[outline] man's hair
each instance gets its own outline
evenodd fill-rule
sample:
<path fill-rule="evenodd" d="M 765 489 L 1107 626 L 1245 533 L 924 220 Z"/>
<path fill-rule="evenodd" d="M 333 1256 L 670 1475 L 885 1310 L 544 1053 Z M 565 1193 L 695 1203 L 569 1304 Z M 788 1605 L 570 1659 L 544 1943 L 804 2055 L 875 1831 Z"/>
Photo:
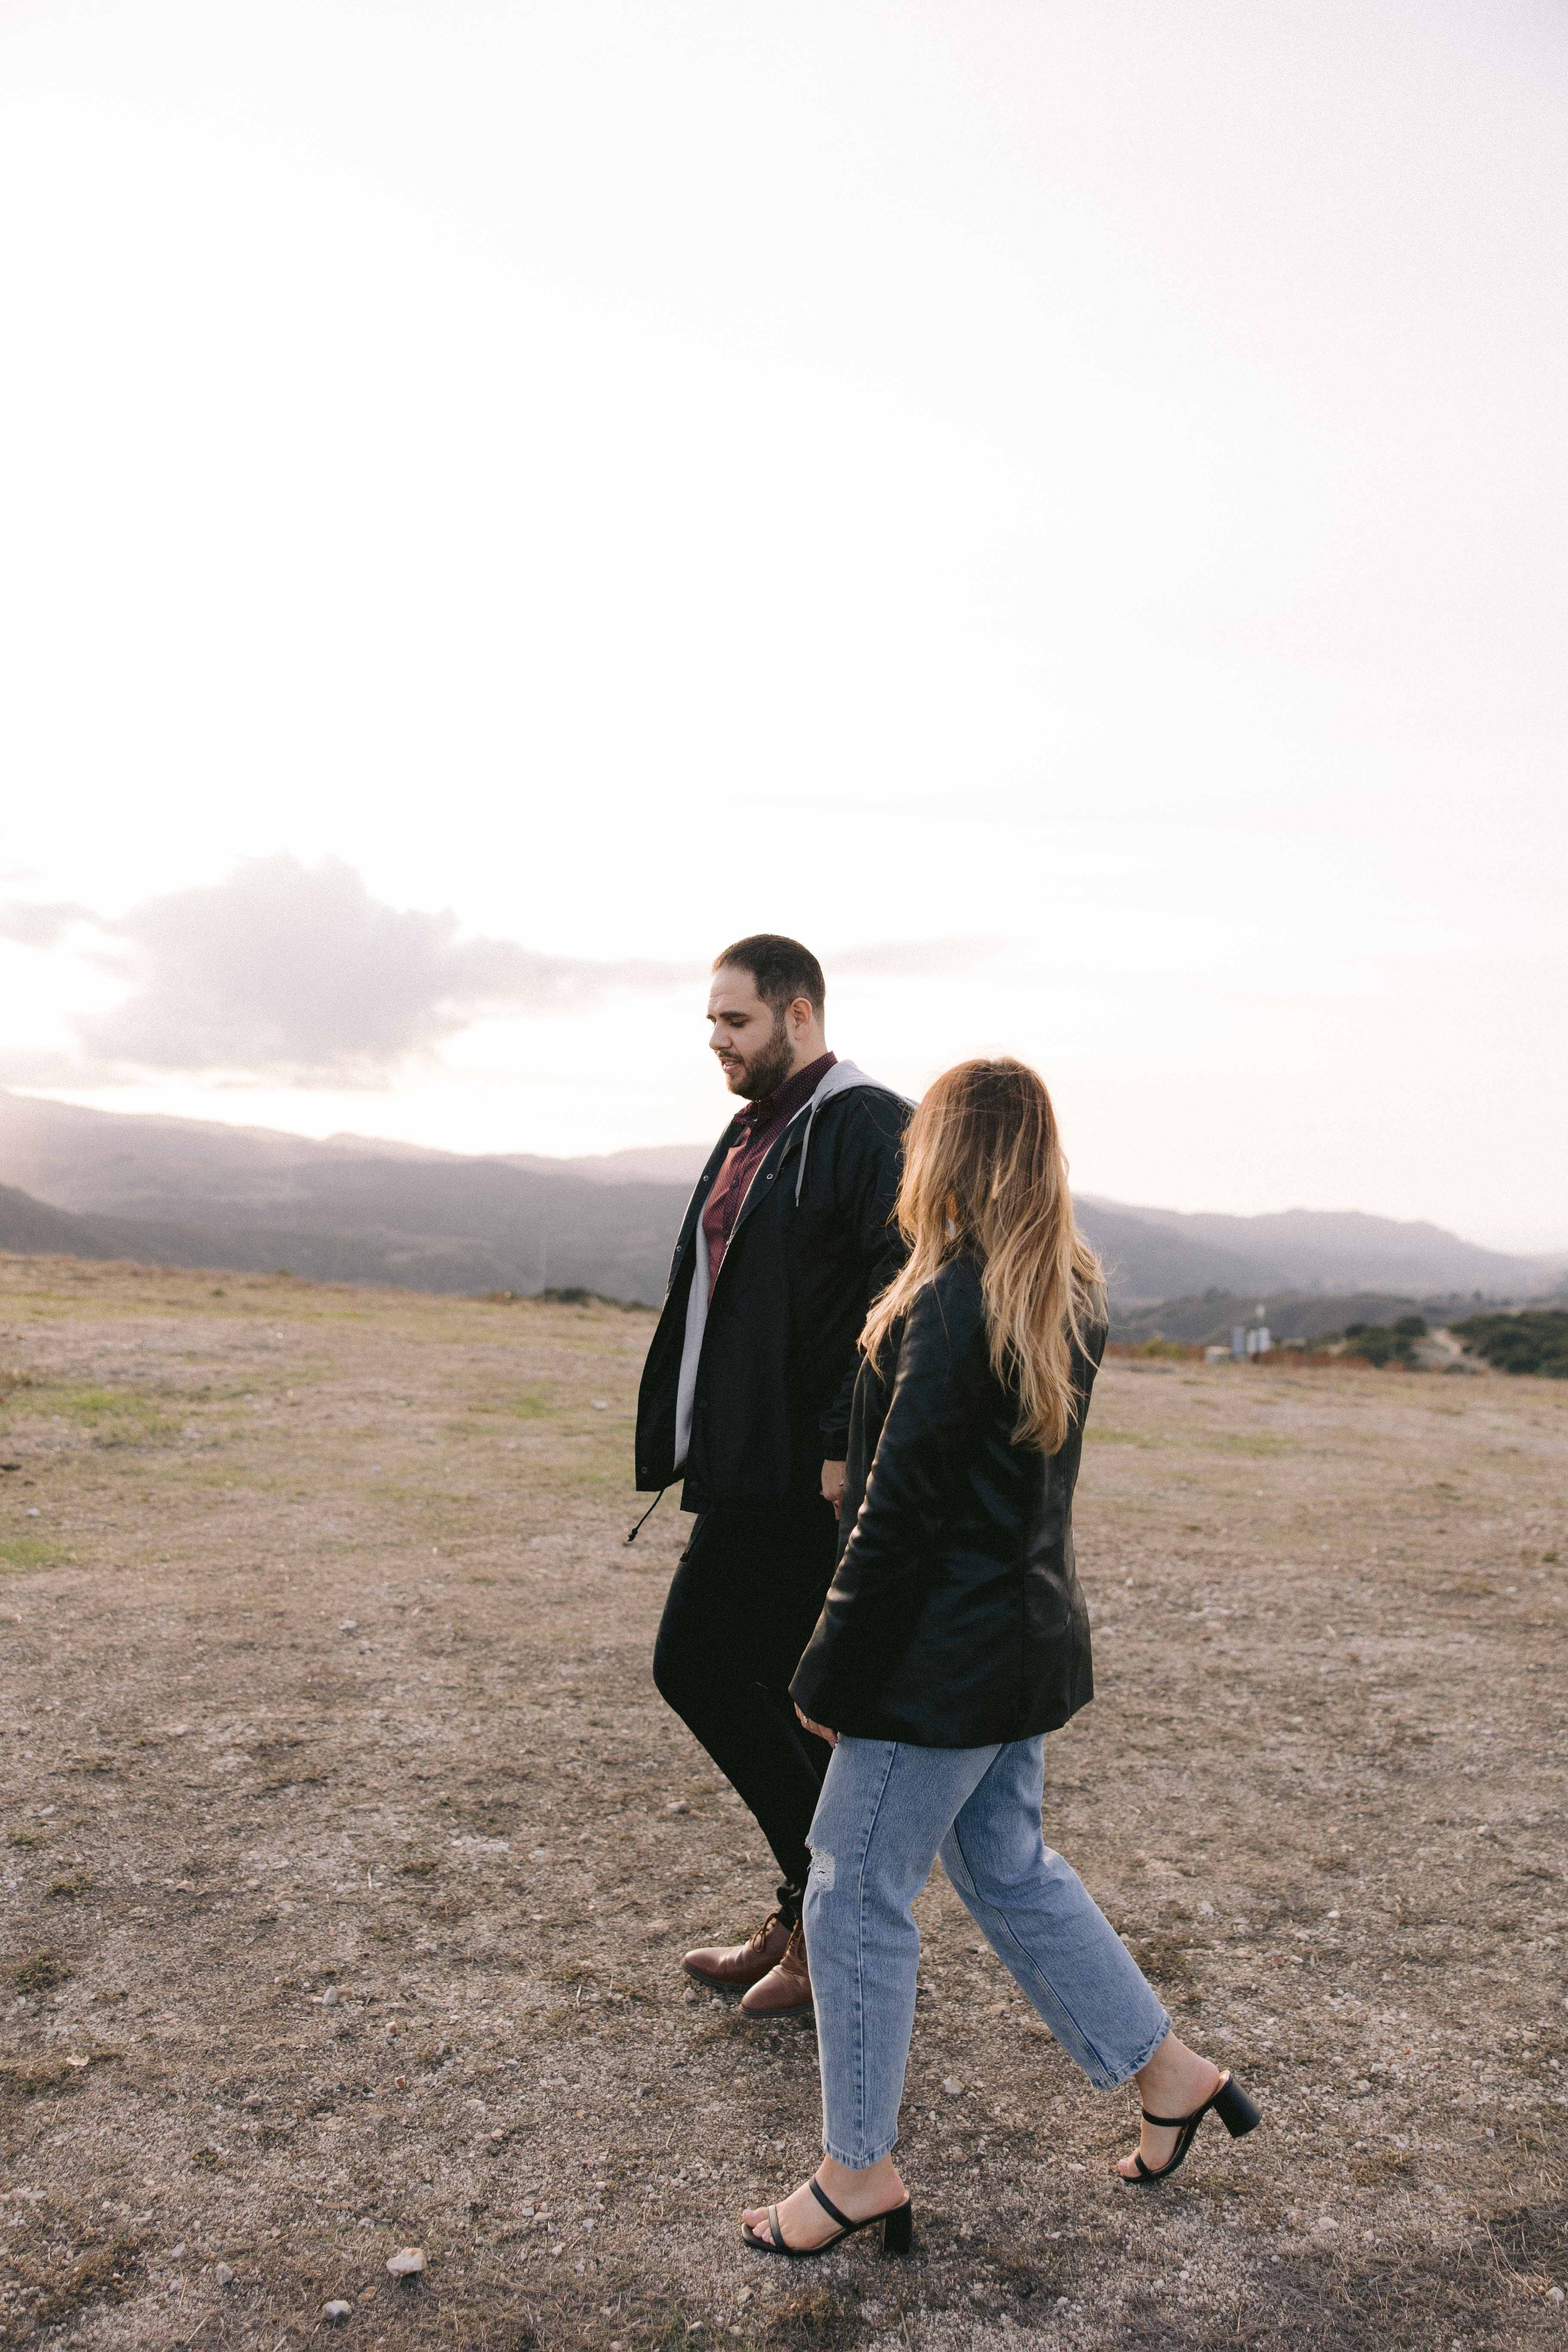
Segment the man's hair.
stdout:
<path fill-rule="evenodd" d="M 781 935 L 758 933 L 733 943 L 714 959 L 713 971 L 731 965 L 750 973 L 759 996 L 779 1014 L 786 1005 L 799 998 L 806 998 L 819 1014 L 825 1005 L 826 983 L 818 960 L 799 942 Z"/>

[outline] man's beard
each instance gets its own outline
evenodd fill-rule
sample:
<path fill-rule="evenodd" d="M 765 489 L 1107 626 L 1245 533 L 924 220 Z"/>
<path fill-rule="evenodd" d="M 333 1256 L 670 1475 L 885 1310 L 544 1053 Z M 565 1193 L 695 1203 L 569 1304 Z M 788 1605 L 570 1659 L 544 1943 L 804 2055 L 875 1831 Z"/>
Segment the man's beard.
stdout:
<path fill-rule="evenodd" d="M 773 1033 L 769 1044 L 759 1051 L 746 1067 L 740 1082 L 731 1090 L 743 1098 L 754 1102 L 773 1093 L 792 1074 L 793 1054 L 787 1036 L 783 1012 L 775 1013 Z"/>

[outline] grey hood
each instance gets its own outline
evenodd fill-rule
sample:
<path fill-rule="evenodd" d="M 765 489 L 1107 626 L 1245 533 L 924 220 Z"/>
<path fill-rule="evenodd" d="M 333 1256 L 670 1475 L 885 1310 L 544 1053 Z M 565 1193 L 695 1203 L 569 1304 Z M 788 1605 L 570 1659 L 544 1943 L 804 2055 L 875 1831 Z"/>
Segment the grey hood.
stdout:
<path fill-rule="evenodd" d="M 819 1083 L 803 1111 L 797 1112 L 792 1125 L 804 1115 L 806 1122 L 801 1146 L 795 1195 L 796 1205 L 801 1201 L 814 1122 L 818 1110 L 826 1101 L 858 1088 L 874 1087 L 882 1092 L 897 1094 L 895 1090 L 872 1078 L 850 1061 L 841 1060 L 835 1063 Z M 900 1095 L 897 1099 L 910 1101 Z"/>

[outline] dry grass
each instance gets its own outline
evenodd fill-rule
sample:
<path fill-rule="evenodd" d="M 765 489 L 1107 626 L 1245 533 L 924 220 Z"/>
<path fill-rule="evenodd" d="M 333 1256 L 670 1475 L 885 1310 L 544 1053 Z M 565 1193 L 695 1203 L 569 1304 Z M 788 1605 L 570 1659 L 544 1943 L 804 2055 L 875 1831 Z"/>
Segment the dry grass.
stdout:
<path fill-rule="evenodd" d="M 814 2049 L 797 2023 L 754 2027 L 679 1976 L 686 1935 L 749 1927 L 769 1885 L 755 1832 L 650 1691 L 646 1657 L 682 1524 L 668 1501 L 628 1552 L 630 1405 L 647 1318 L 10 1259 L 1 1262 L 0 1547 L 5 1812 L 0 1817 L 0 2340 L 139 2348 L 302 2346 L 330 2295 L 354 2305 L 343 2341 L 366 2347 L 1438 2347 L 1561 2343 L 1567 2053 L 1562 1675 L 1568 1390 L 1544 1382 L 1119 1361 L 1106 1370 L 1081 1487 L 1079 1561 L 1097 1616 L 1098 1702 L 1050 1747 L 1049 1822 L 1198 2042 L 1235 2063 L 1267 2109 L 1267 2128 L 1236 2148 L 1210 2135 L 1170 2190 L 1136 2199 L 1111 2182 L 1129 2105 L 1091 2095 L 1029 2018 L 945 1886 L 932 1886 L 903 2153 L 921 2216 L 916 2260 L 885 2265 L 861 2242 L 805 2273 L 742 2257 L 735 2209 L 800 2177 L 816 2140 Z M 403 2242 L 426 2247 L 426 2283 L 395 2288 L 384 2262 Z"/>

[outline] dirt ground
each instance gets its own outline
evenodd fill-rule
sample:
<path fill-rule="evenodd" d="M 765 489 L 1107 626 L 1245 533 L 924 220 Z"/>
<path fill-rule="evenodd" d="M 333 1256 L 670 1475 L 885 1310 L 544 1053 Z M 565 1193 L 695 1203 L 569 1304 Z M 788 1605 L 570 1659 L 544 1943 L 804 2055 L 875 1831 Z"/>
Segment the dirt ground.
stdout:
<path fill-rule="evenodd" d="M 1507 1378 L 1115 1360 L 1097 1392 L 1079 1496 L 1079 1562 L 1096 1620 L 1097 1702 L 1048 1746 L 1047 1835 L 1076 1862 L 1194 2042 L 1234 2067 L 1265 2108 L 1266 2128 L 1234 2147 L 1211 2125 L 1177 2182 L 1152 2195 L 1115 2186 L 1131 2101 L 1090 2092 L 1042 2031 L 942 1883 L 922 1898 L 925 1958 L 901 2157 L 917 2204 L 916 2254 L 898 2264 L 859 2241 L 812 2267 L 766 2263 L 738 2247 L 737 2208 L 792 2185 L 815 2160 L 817 2087 L 809 2027 L 754 2024 L 679 1973 L 686 1941 L 753 1925 L 771 1885 L 756 1832 L 650 1688 L 650 1640 L 684 1525 L 669 1497 L 628 1550 L 630 1403 L 651 1320 L 643 1313 L 479 1302 L 15 1258 L 0 1261 L 0 2342 L 126 2347 L 300 2347 L 346 2301 L 341 2340 L 365 2347 L 1531 2347 L 1567 2341 L 1563 1626 L 1568 1532 L 1568 1385 Z M 402 2246 L 424 2248 L 424 2277 L 396 2285 L 384 2265 Z"/>

